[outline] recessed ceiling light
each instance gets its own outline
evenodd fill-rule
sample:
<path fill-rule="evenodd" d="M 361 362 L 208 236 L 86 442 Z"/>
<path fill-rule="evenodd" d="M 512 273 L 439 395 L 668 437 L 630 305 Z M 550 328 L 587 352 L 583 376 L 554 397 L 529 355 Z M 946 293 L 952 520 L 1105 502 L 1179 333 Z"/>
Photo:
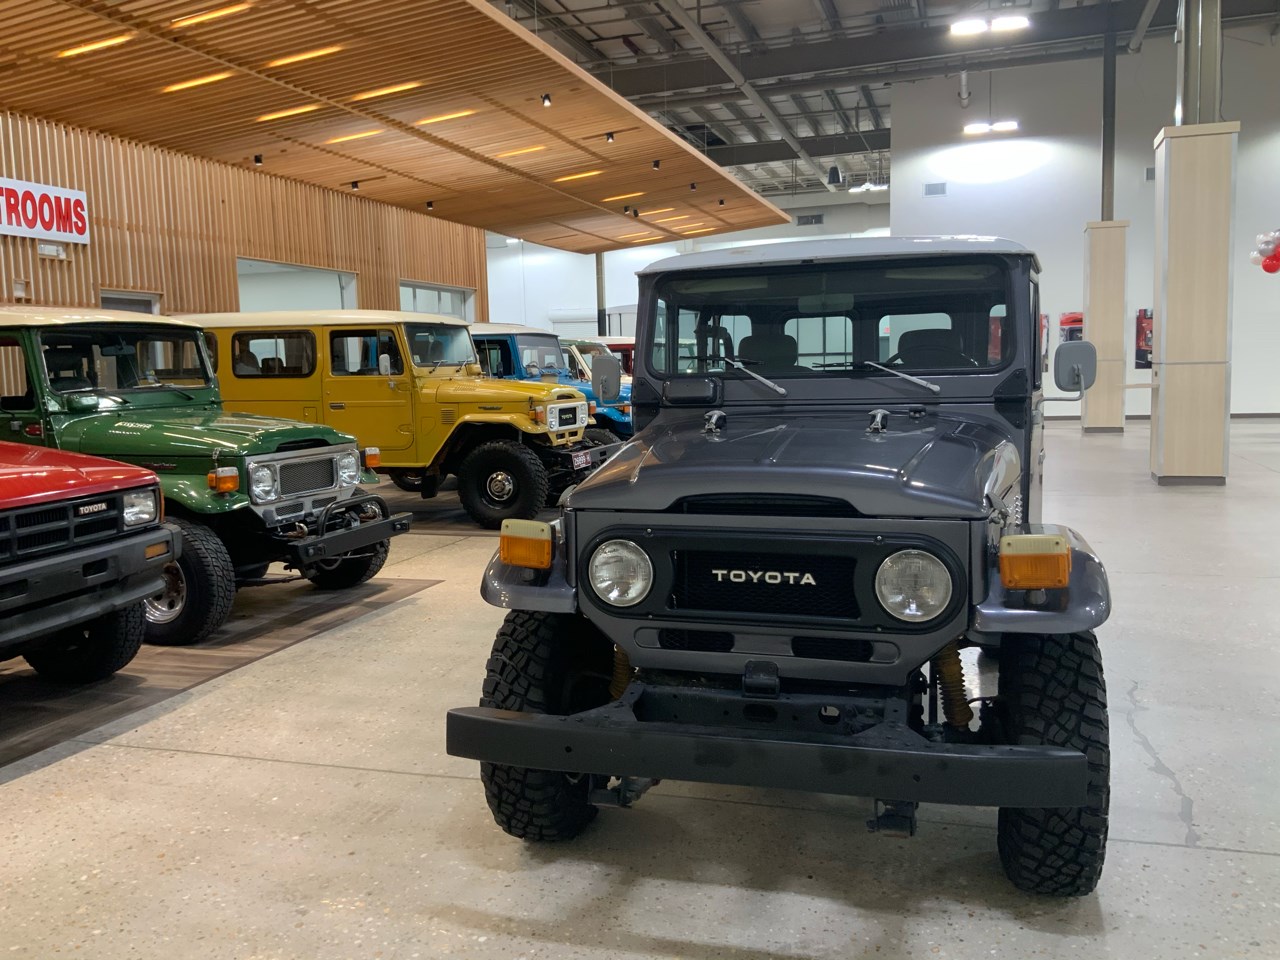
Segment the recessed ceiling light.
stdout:
<path fill-rule="evenodd" d="M 473 109 L 468 109 L 426 118 L 415 122 L 415 125 L 426 125 L 474 115 L 477 111 Z"/>
<path fill-rule="evenodd" d="M 602 174 L 603 170 L 593 170 L 574 174 L 567 175 L 555 178 L 553 182 L 559 183 L 577 180 L 596 176 Z"/>
<path fill-rule="evenodd" d="M 675 208 L 661 208 L 648 211 L 641 211 L 641 216 L 649 216 L 662 213 L 673 212 Z"/>
<path fill-rule="evenodd" d="M 173 29 L 182 28 L 210 21 L 245 11 L 252 6 L 252 2 L 243 2 L 175 19 L 169 24 Z"/>
<path fill-rule="evenodd" d="M 682 224 L 675 228 L 672 228 L 680 231 L 686 231 L 691 228 L 704 226 L 705 221 L 700 221 L 690 224 Z"/>
<path fill-rule="evenodd" d="M 633 192 L 620 195 L 611 196 L 607 198 L 603 198 L 600 202 L 604 203 L 644 196 L 644 192 Z"/>
<path fill-rule="evenodd" d="M 963 36 L 974 35 L 982 33 L 987 31 L 989 27 L 987 21 L 980 19 L 967 19 L 952 23 L 950 29 L 951 34 Z"/>
<path fill-rule="evenodd" d="M 73 57 L 122 44 L 133 38 L 133 34 L 129 33 L 106 38 L 90 42 L 62 51 L 56 55 L 60 58 Z"/>
<path fill-rule="evenodd" d="M 316 104 L 311 104 L 280 110 L 257 117 L 255 122 L 264 122 L 312 112 L 320 109 L 320 105 Z"/>
<path fill-rule="evenodd" d="M 645 231 L 624 235 L 617 238 L 618 240 L 635 238 L 638 237 L 649 236 L 653 233 L 650 231 Z"/>
<path fill-rule="evenodd" d="M 495 155 L 495 158 L 501 159 L 541 151 L 547 148 L 543 145 L 538 145 L 504 152 Z"/>
<path fill-rule="evenodd" d="M 1025 16 L 1004 16 L 995 18 L 991 23 L 991 29 L 999 32 L 1024 29 L 1030 26 L 1030 20 Z"/>
<path fill-rule="evenodd" d="M 665 223 L 688 219 L 690 215 L 680 215 L 673 217 L 667 217 L 652 221 L 655 223 Z"/>
<path fill-rule="evenodd" d="M 652 161 L 652 169 L 656 170 L 660 169 L 660 165 L 661 161 L 657 159 Z"/>
<path fill-rule="evenodd" d="M 167 93 L 177 92 L 201 86 L 223 80 L 233 76 L 233 70 L 221 72 L 172 84 L 162 88 L 162 92 Z"/>
<path fill-rule="evenodd" d="M 638 239 L 632 240 L 629 242 L 635 243 L 648 242 L 657 239 L 661 238 L 655 235 L 654 236 L 642 237 Z"/>
<path fill-rule="evenodd" d="M 716 228 L 712 227 L 706 227 L 701 229 L 684 231 L 682 235 L 693 235 L 712 231 Z"/>
<path fill-rule="evenodd" d="M 281 67 L 337 53 L 344 48 L 340 45 L 334 45 L 279 58 L 268 62 L 266 67 Z"/>
<path fill-rule="evenodd" d="M 325 141 L 326 144 L 338 144 L 372 137 L 380 134 L 385 131 L 381 129 L 375 129 L 373 130 L 363 131 L 331 138 Z"/>
<path fill-rule="evenodd" d="M 350 98 L 352 102 L 362 101 L 381 97 L 417 88 L 423 85 L 421 81 L 411 81 L 380 88 L 360 93 Z"/>

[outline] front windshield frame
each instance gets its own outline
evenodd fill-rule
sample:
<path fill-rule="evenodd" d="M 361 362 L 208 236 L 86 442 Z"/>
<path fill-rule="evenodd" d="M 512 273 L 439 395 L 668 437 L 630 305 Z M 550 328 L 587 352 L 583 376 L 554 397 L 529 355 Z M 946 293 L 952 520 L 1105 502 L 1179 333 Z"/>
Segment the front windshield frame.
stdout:
<path fill-rule="evenodd" d="M 863 362 L 884 363 L 882 321 L 891 317 L 917 321 L 923 328 L 956 329 L 967 323 L 964 346 L 998 350 L 999 357 L 984 354 L 971 362 L 894 364 L 894 370 L 934 379 L 999 374 L 1018 362 L 1028 332 L 1020 329 L 1024 306 L 1015 285 L 1019 272 L 1009 257 L 977 253 L 927 257 L 830 260 L 817 263 L 674 271 L 645 278 L 641 309 L 648 321 L 643 352 L 648 374 L 660 380 L 715 377 L 729 382 L 747 376 L 736 364 L 712 359 L 737 357 L 734 347 L 761 322 L 751 315 L 767 317 L 758 330 L 764 333 L 780 334 L 787 323 L 843 321 L 849 327 L 843 362 L 812 368 L 804 368 L 805 355 L 772 366 L 749 362 L 750 368 L 776 380 L 811 381 L 882 379 L 895 377 Z M 989 277 L 974 279 L 964 311 L 947 301 L 948 314 L 926 308 L 930 302 L 942 302 L 942 289 L 914 291 L 905 288 L 861 289 L 854 285 L 841 309 L 800 310 L 802 296 L 792 309 L 781 302 L 753 304 L 742 293 L 765 276 L 850 275 L 862 270 L 883 275 L 891 271 L 977 267 L 988 267 Z M 691 281 L 731 284 L 741 280 L 743 290 L 729 290 L 734 302 L 709 306 L 689 296 L 687 305 L 672 295 L 675 285 Z M 684 361 L 666 364 L 665 351 L 671 342 L 667 327 L 667 311 L 674 305 L 679 311 L 675 328 L 677 351 Z M 878 307 L 892 302 L 917 307 L 881 317 Z M 856 318 L 858 298 L 867 298 L 872 313 Z M 944 318 L 932 324 L 923 321 L 928 313 Z M 838 298 L 842 294 L 824 292 L 816 296 Z M 790 338 L 794 357 L 796 338 Z M 690 322 L 698 325 L 685 331 Z"/>
<path fill-rule="evenodd" d="M 442 367 L 462 367 L 477 363 L 475 347 L 467 327 L 462 325 L 426 322 L 405 322 L 404 331 L 411 361 L 415 368 L 432 370 Z M 428 335 L 427 353 L 420 353 L 419 335 Z M 461 353 L 460 347 L 467 352 L 466 359 L 445 354 Z M 435 336 L 441 333 L 448 335 L 436 340 Z M 433 354 L 437 352 L 442 353 L 438 358 Z M 434 350 L 440 344 L 440 351 Z"/>
<path fill-rule="evenodd" d="M 109 398 L 114 395 L 135 395 L 165 390 L 181 393 L 214 389 L 216 382 L 203 333 L 200 328 L 150 322 L 113 322 L 109 324 L 97 323 L 69 324 L 43 329 L 35 337 L 41 374 L 49 390 L 59 396 L 89 394 Z M 191 344 L 192 354 L 181 358 L 179 367 L 166 368 L 158 366 L 161 360 L 155 351 L 143 367 L 136 363 L 141 343 L 160 348 L 166 344 Z M 101 353 L 103 346 L 113 349 L 132 346 L 134 353 Z M 131 371 L 133 383 L 120 384 L 121 371 Z M 63 365 L 50 358 L 50 351 L 59 351 Z M 129 367 L 119 361 L 126 357 L 133 358 Z M 105 342 L 112 337 L 118 339 L 116 344 Z M 156 376 L 164 371 L 169 377 Z M 103 380 L 117 381 L 109 384 Z"/>

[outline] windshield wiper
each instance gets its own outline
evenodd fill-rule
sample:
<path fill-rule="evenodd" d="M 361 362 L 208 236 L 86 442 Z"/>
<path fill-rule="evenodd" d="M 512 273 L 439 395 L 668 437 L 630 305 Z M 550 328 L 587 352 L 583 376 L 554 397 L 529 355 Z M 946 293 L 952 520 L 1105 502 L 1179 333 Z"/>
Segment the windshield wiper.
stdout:
<path fill-rule="evenodd" d="M 896 376 L 920 386 L 924 387 L 935 394 L 940 394 L 941 390 L 940 386 L 929 381 L 908 374 L 869 360 L 862 360 L 862 364 Z"/>
<path fill-rule="evenodd" d="M 142 389 L 167 389 L 177 393 L 184 398 L 188 400 L 196 400 L 195 396 L 174 384 L 159 382 L 149 383 L 137 384 L 135 388 Z"/>
<path fill-rule="evenodd" d="M 683 358 L 706 362 L 720 362 L 725 363 L 744 373 L 773 390 L 782 397 L 788 396 L 787 390 L 774 382 L 749 369 L 744 362 L 721 356 L 697 356 Z"/>

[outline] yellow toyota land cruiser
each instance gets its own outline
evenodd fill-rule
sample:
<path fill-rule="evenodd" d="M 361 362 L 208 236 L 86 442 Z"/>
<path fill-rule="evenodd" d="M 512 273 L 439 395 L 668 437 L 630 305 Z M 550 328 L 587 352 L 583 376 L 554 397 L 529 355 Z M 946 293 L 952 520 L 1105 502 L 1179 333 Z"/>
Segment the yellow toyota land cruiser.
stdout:
<path fill-rule="evenodd" d="M 304 311 L 193 315 L 185 318 L 204 327 L 227 409 L 322 423 L 358 437 L 360 445 L 380 450 L 380 468 L 400 487 L 433 498 L 443 477 L 456 475 L 462 507 L 480 525 L 496 529 L 507 518 L 529 519 L 600 464 L 613 449 L 584 439 L 591 413 L 582 392 L 558 385 L 482 378 L 465 321 L 432 314 L 365 310 L 312 310 Z"/>

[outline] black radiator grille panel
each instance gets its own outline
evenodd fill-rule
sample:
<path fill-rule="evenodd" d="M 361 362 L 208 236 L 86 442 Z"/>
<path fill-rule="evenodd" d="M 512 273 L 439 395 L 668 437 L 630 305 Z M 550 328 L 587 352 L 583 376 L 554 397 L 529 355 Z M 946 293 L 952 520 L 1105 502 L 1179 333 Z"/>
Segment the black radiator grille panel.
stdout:
<path fill-rule="evenodd" d="M 673 550 L 674 581 L 671 600 L 673 609 L 758 614 L 780 617 L 808 617 L 857 619 L 859 611 L 854 592 L 855 559 L 847 556 L 808 556 L 738 551 Z"/>
<path fill-rule="evenodd" d="M 675 629 L 664 629 L 659 632 L 659 644 L 663 649 L 705 652 L 728 652 L 732 650 L 734 642 L 733 634 L 724 632 Z"/>
<path fill-rule="evenodd" d="M 861 639 L 830 638 L 822 637 L 795 637 L 792 641 L 792 654 L 798 657 L 825 660 L 834 660 L 850 662 L 869 662 L 872 658 L 875 649 L 871 641 Z"/>
<path fill-rule="evenodd" d="M 0 512 L 0 563 L 19 561 L 34 557 L 57 553 L 109 540 L 118 535 L 122 529 L 121 493 L 115 492 L 99 496 L 85 497 L 56 504 Z"/>

